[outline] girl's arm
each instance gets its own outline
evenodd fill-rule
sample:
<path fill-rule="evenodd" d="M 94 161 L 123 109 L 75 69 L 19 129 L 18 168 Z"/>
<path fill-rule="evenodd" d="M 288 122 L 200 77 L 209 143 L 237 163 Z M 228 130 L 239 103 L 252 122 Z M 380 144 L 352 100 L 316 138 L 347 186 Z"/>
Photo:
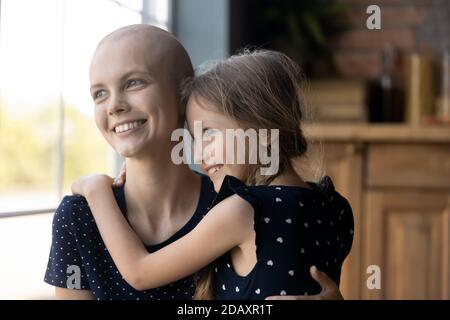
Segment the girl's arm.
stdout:
<path fill-rule="evenodd" d="M 315 295 L 281 296 L 273 296 L 265 299 L 284 300 L 342 300 L 344 299 L 340 291 L 338 286 L 328 275 L 323 272 L 319 271 L 315 266 L 310 268 L 310 273 L 313 279 L 318 282 L 322 289 L 321 292 Z M 126 177 L 126 165 L 125 161 L 122 165 L 119 175 L 114 179 L 113 186 L 118 187 L 123 185 L 125 181 Z"/>
<path fill-rule="evenodd" d="M 143 244 L 126 220 L 116 202 L 111 187 L 112 179 L 104 175 L 95 175 L 78 181 L 72 185 L 72 192 L 85 195 L 103 240 L 121 274 L 128 283 L 137 290 L 144 290 L 165 285 L 190 275 L 207 265 L 234 247 L 240 245 L 253 234 L 253 209 L 249 203 L 237 196 L 231 196 L 214 207 L 193 230 L 183 237 L 150 255 Z"/>

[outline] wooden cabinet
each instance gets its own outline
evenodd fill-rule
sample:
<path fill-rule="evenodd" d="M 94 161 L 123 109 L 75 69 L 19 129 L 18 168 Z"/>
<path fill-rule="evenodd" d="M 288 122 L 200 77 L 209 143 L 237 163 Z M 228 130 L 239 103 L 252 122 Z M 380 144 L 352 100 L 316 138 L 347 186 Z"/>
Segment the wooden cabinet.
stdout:
<path fill-rule="evenodd" d="M 309 156 L 320 164 L 324 173 L 332 177 L 337 190 L 349 200 L 353 210 L 355 222 L 354 242 L 350 255 L 345 261 L 342 273 L 340 289 L 345 299 L 450 299 L 450 128 L 428 129 L 397 126 L 345 126 L 311 125 L 306 128 L 307 136 L 314 141 Z M 366 269 L 370 266 L 379 266 L 381 273 L 381 289 L 369 289 L 366 283 L 369 276 Z M 297 169 L 302 173 L 309 172 L 300 161 Z"/>
<path fill-rule="evenodd" d="M 449 268 L 450 196 L 448 192 L 442 191 L 392 191 L 382 190 L 365 192 L 364 250 L 363 265 L 379 265 L 381 270 L 381 290 L 370 290 L 362 283 L 362 298 L 367 299 L 449 299 Z"/>

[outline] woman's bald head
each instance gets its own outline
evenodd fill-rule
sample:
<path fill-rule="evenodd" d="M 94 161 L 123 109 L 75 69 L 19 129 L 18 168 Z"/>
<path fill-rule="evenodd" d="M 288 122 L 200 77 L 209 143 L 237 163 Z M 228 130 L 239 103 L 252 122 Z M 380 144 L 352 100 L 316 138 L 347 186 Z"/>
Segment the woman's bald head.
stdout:
<path fill-rule="evenodd" d="M 132 53 L 145 56 L 146 64 L 157 77 L 162 77 L 176 87 L 179 93 L 182 82 L 188 78 L 193 77 L 194 73 L 191 61 L 188 54 L 185 49 L 177 39 L 170 33 L 157 27 L 143 24 L 137 24 L 123 27 L 114 31 L 101 40 L 97 47 L 92 63 L 95 63 L 95 56 L 100 51 L 114 50 L 114 44 L 121 42 L 125 42 L 130 48 Z"/>

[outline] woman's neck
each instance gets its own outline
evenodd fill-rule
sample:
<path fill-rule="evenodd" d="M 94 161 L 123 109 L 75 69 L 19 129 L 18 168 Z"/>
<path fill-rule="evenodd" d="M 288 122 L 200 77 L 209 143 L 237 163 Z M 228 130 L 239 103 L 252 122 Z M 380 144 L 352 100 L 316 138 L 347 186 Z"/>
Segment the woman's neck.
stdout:
<path fill-rule="evenodd" d="M 125 193 L 128 214 L 137 215 L 139 216 L 144 215 L 153 220 L 159 220 L 163 217 L 168 217 L 181 214 L 191 214 L 196 207 L 198 200 L 200 189 L 200 179 L 186 164 L 176 165 L 171 161 L 152 161 L 152 159 L 142 159 L 128 158 L 126 164 L 126 176 Z"/>

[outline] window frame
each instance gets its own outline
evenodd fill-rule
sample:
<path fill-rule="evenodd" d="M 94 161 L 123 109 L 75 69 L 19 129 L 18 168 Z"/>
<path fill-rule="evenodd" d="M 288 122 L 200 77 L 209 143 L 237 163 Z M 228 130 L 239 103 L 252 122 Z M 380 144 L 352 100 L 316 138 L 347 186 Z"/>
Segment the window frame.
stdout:
<path fill-rule="evenodd" d="M 172 8 L 172 0 L 166 0 L 168 4 L 168 17 L 167 22 L 159 21 L 152 15 L 152 10 L 153 10 L 157 0 L 142 0 L 142 5 L 141 10 L 136 10 L 127 6 L 116 0 L 105 0 L 115 4 L 125 9 L 138 13 L 141 17 L 141 23 L 146 24 L 157 24 L 164 27 L 170 32 L 172 29 L 172 17 L 173 13 Z M 58 142 L 57 153 L 58 165 L 56 180 L 58 198 L 61 199 L 62 197 L 63 188 L 62 184 L 64 176 L 63 168 L 64 162 L 64 102 L 61 93 L 58 108 Z M 7 218 L 53 213 L 57 208 L 56 206 L 49 208 L 38 208 L 27 210 L 20 210 L 2 211 L 0 207 L 0 219 Z M 124 159 L 116 153 L 114 153 L 114 172 L 117 174 Z M 0 35 L 1 33 L 1 19 L 2 1 L 0 0 Z"/>

